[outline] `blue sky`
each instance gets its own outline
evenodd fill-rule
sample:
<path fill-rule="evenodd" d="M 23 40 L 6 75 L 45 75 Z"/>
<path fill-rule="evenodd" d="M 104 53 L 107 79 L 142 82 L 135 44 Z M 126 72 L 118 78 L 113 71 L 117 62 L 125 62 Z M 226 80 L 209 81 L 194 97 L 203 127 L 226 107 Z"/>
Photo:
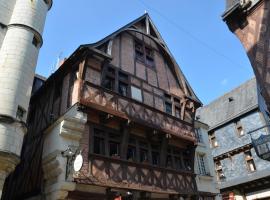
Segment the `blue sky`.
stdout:
<path fill-rule="evenodd" d="M 44 43 L 41 49 L 37 66 L 37 73 L 48 77 L 52 72 L 58 57 L 67 57 L 81 44 L 92 43 L 97 41 L 133 20 L 142 15 L 147 11 L 173 54 L 196 94 L 204 104 L 207 104 L 216 98 L 236 87 L 240 84 L 253 77 L 253 72 L 245 52 L 242 46 L 236 37 L 228 30 L 227 25 L 221 20 L 221 15 L 225 7 L 225 0 L 209 0 L 205 1 L 195 0 L 93 0 L 78 0 L 74 1 L 54 0 L 53 8 L 48 12 L 45 28 L 43 35 Z"/>

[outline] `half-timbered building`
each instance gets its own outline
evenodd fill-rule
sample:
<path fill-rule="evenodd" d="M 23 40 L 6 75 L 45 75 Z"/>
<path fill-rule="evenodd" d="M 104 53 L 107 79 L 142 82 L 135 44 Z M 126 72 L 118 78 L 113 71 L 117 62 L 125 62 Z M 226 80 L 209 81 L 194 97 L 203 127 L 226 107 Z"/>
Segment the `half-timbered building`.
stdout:
<path fill-rule="evenodd" d="M 50 76 L 37 92 L 31 97 L 30 112 L 28 119 L 28 133 L 25 138 L 22 153 L 21 163 L 5 184 L 4 199 L 40 199 L 44 196 L 48 199 L 151 199 L 192 199 L 197 197 L 194 168 L 194 158 L 196 143 L 194 132 L 194 112 L 201 104 L 189 84 L 149 16 L 146 14 L 96 43 L 82 45 L 63 63 L 55 73 Z M 81 168 L 79 161 L 74 162 L 75 155 L 82 155 L 83 160 Z"/>

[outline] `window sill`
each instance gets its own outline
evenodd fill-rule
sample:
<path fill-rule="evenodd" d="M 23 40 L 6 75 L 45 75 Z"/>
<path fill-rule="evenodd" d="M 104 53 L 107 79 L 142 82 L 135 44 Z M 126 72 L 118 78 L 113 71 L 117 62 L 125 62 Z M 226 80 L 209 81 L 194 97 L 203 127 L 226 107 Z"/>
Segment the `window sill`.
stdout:
<path fill-rule="evenodd" d="M 198 178 L 204 180 L 213 180 L 214 177 L 209 174 L 210 175 L 198 174 Z"/>

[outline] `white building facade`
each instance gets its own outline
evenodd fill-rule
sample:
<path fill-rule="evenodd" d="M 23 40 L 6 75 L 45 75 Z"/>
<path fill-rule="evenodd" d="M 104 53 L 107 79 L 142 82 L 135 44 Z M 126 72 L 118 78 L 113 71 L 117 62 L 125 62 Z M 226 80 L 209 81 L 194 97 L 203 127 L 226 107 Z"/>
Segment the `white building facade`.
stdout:
<path fill-rule="evenodd" d="M 205 124 L 199 121 L 195 121 L 195 131 L 197 139 L 198 145 L 196 149 L 195 158 L 195 166 L 194 164 L 196 175 L 197 173 L 196 180 L 197 186 L 200 197 L 198 198 L 203 199 L 213 199 L 217 200 L 221 199 L 220 192 L 217 184 L 213 159 L 210 148 L 208 138 L 208 125 Z"/>
<path fill-rule="evenodd" d="M 27 129 L 25 125 L 32 86 L 39 50 L 42 45 L 42 34 L 47 13 L 52 5 L 52 0 L 0 0 L 0 198 L 5 179 L 8 175 L 15 167 L 19 161 L 24 134 L 26 133 Z"/>

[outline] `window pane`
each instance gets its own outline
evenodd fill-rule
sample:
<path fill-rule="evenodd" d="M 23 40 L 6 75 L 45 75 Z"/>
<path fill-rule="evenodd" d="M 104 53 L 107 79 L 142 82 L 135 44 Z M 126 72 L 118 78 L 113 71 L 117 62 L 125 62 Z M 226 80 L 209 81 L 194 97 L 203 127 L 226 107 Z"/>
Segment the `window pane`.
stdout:
<path fill-rule="evenodd" d="M 106 77 L 103 83 L 103 85 L 106 89 L 113 90 L 114 90 L 114 79 L 107 77 Z"/>
<path fill-rule="evenodd" d="M 142 101 L 142 96 L 141 89 L 137 88 L 138 87 L 131 86 L 131 92 L 132 98 L 138 100 L 138 101 Z"/>
<path fill-rule="evenodd" d="M 176 167 L 175 165 L 176 169 L 180 170 L 178 169 L 182 169 L 182 165 L 181 158 L 176 156 L 175 157 L 175 163 Z"/>
<path fill-rule="evenodd" d="M 172 158 L 169 154 L 167 157 L 166 164 L 166 166 L 172 168 L 173 167 L 172 164 Z"/>
<path fill-rule="evenodd" d="M 172 114 L 172 104 L 167 102 L 165 102 L 165 112 L 169 114 Z"/>
<path fill-rule="evenodd" d="M 205 175 L 207 174 L 204 160 L 204 155 L 199 155 L 198 158 L 198 165 L 200 174 Z"/>
<path fill-rule="evenodd" d="M 131 161 L 135 161 L 136 159 L 136 148 L 131 146 L 128 146 L 127 155 L 127 160 Z"/>
<path fill-rule="evenodd" d="M 128 75 L 121 72 L 119 72 L 119 79 L 124 81 L 128 81 Z"/>
<path fill-rule="evenodd" d="M 147 162 L 148 160 L 148 154 L 147 156 L 148 152 L 146 149 L 140 149 L 140 161 L 143 162 Z"/>
<path fill-rule="evenodd" d="M 184 161 L 185 169 L 188 170 L 192 170 L 191 165 L 191 161 L 189 159 L 185 159 Z"/>
<path fill-rule="evenodd" d="M 110 156 L 118 156 L 119 154 L 119 143 L 115 142 L 109 142 L 109 146 Z"/>
<path fill-rule="evenodd" d="M 137 42 L 135 44 L 135 55 L 137 60 L 143 61 L 144 60 L 143 56 L 144 57 L 143 49 L 143 45 Z"/>
<path fill-rule="evenodd" d="M 99 137 L 96 137 L 95 135 L 94 140 L 94 153 L 99 154 L 100 154 L 104 155 L 105 153 L 105 146 L 104 139 Z"/>
<path fill-rule="evenodd" d="M 128 92 L 128 85 L 124 83 L 120 82 L 119 83 L 119 94 L 125 96 L 127 96 Z"/>
<path fill-rule="evenodd" d="M 175 107 L 175 108 L 175 117 L 180 118 L 180 112 L 181 114 L 180 109 L 181 108 Z"/>
<path fill-rule="evenodd" d="M 160 161 L 160 156 L 159 152 L 152 152 L 152 164 L 155 165 L 159 165 Z"/>

